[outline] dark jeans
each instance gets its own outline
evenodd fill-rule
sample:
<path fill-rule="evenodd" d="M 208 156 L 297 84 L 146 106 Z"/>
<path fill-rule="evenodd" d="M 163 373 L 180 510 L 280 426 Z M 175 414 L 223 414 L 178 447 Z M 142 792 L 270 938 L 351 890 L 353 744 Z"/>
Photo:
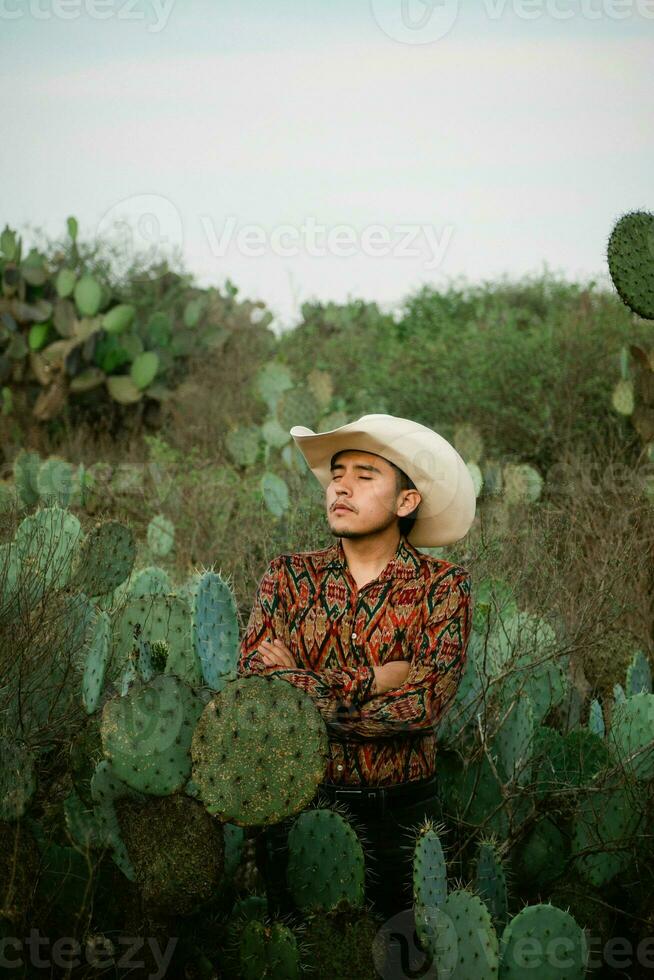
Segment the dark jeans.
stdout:
<path fill-rule="evenodd" d="M 442 818 L 442 808 L 434 790 L 430 796 L 416 802 L 406 803 L 388 796 L 383 806 L 339 799 L 334 807 L 346 817 L 360 838 L 364 850 L 366 865 L 365 899 L 380 918 L 398 946 L 395 959 L 399 956 L 404 962 L 411 951 L 415 954 L 416 942 L 413 912 L 413 855 L 418 826 L 428 817 L 438 823 Z M 286 873 L 288 858 L 287 836 L 296 815 L 277 824 L 264 828 L 257 840 L 256 863 L 265 880 L 270 914 L 274 917 L 299 914 L 287 886 Z M 332 800 L 319 791 L 312 805 L 333 806 Z M 386 969 L 381 975 L 386 978 L 403 975 Z"/>

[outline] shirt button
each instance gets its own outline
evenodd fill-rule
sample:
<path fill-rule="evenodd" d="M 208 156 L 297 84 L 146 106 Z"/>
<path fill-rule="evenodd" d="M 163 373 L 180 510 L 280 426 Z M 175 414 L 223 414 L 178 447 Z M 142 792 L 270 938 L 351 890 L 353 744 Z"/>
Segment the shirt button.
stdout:
<path fill-rule="evenodd" d="M 337 766 L 337 770 L 340 771 L 344 770 L 343 769 L 343 765 L 339 764 Z"/>
<path fill-rule="evenodd" d="M 357 634 L 356 632 L 352 632 L 351 637 L 352 639 L 356 639 L 357 638 Z"/>

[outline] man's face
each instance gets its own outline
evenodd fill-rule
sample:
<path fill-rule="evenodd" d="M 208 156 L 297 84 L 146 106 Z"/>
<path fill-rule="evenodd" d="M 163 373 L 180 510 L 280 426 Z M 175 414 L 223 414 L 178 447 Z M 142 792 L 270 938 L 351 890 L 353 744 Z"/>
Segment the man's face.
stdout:
<path fill-rule="evenodd" d="M 397 492 L 395 472 L 388 461 L 376 454 L 364 451 L 344 450 L 336 455 L 331 469 L 332 479 L 326 490 L 326 506 L 331 532 L 337 536 L 351 538 L 361 537 L 382 531 L 397 523 L 400 500 Z M 402 515 L 411 511 L 418 501 L 409 496 L 409 506 L 402 509 Z M 344 504 L 349 510 L 335 510 L 337 504 Z"/>

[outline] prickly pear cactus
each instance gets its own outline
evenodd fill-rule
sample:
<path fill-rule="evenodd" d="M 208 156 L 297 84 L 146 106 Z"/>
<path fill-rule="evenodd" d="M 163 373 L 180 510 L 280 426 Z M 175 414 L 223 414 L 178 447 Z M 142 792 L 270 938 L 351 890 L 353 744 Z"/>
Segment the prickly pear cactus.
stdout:
<path fill-rule="evenodd" d="M 121 835 L 120 827 L 115 807 L 116 801 L 125 796 L 129 796 L 135 799 L 145 799 L 144 795 L 136 792 L 120 780 L 107 760 L 102 760 L 97 765 L 91 781 L 91 792 L 96 817 L 103 844 L 111 848 L 113 860 L 129 880 L 136 881 L 136 874 Z"/>
<path fill-rule="evenodd" d="M 90 714 L 97 710 L 103 690 L 106 669 L 110 654 L 111 624 L 108 614 L 102 610 L 98 615 L 86 658 L 82 681 L 82 700 L 85 711 Z"/>
<path fill-rule="evenodd" d="M 170 796 L 152 797 L 139 801 L 125 797 L 117 800 L 115 806 L 122 837 L 144 900 L 149 905 L 169 914 L 189 915 L 210 897 L 221 881 L 224 868 L 224 838 L 221 824 L 198 802 L 185 795 L 176 793 Z"/>
<path fill-rule="evenodd" d="M 158 514 L 149 522 L 147 530 L 147 538 L 148 546 L 154 555 L 158 557 L 164 557 L 169 554 L 174 544 L 174 537 L 175 531 L 174 524 L 164 514 Z"/>
<path fill-rule="evenodd" d="M 465 763 L 455 754 L 441 757 L 441 779 L 438 790 L 445 814 L 457 820 L 478 826 L 482 831 L 495 833 L 503 839 L 509 831 L 509 813 L 503 799 L 501 786 L 496 777 L 486 756 L 482 755 Z"/>
<path fill-rule="evenodd" d="M 523 887 L 530 889 L 541 887 L 545 888 L 550 882 L 563 874 L 569 857 L 569 845 L 566 837 L 556 824 L 547 817 L 541 817 L 518 845 L 512 865 L 516 872 L 516 876 Z"/>
<path fill-rule="evenodd" d="M 67 585 L 70 579 L 71 567 L 77 546 L 82 537 L 81 525 L 78 519 L 64 508 L 57 506 L 40 509 L 25 518 L 17 529 L 14 540 L 18 558 L 31 584 L 31 602 L 39 602 L 48 589 L 61 588 Z"/>
<path fill-rule="evenodd" d="M 275 922 L 269 927 L 253 918 L 245 926 L 242 932 L 240 943 L 240 966 L 243 980 L 260 980 L 264 977 L 273 980 L 298 980 L 300 973 L 300 955 L 296 938 L 290 928 L 279 922 Z"/>
<path fill-rule="evenodd" d="M 113 649 L 111 666 L 109 672 L 109 678 L 116 681 L 127 665 L 135 645 L 135 628 L 140 637 L 152 645 L 158 642 L 166 642 L 168 649 L 165 672 L 174 674 L 193 687 L 199 687 L 202 682 L 200 664 L 191 641 L 191 613 L 188 603 L 179 596 L 171 594 L 142 596 L 129 601 L 117 611 L 113 619 Z"/>
<path fill-rule="evenodd" d="M 626 698 L 624 702 L 616 704 L 613 714 L 608 739 L 612 752 L 628 772 L 643 780 L 654 779 L 654 694 L 642 692 Z"/>
<path fill-rule="evenodd" d="M 529 695 L 524 693 L 506 707 L 503 702 L 500 711 L 502 716 L 497 730 L 493 733 L 491 752 L 497 762 L 499 772 L 507 782 L 515 781 L 522 786 L 531 780 L 530 758 L 534 733 L 534 713 Z"/>
<path fill-rule="evenodd" d="M 431 955 L 437 967 L 438 980 L 495 980 L 498 975 L 498 939 L 487 907 L 478 896 L 464 888 L 450 892 L 442 906 L 433 908 L 426 924 L 426 936 L 425 947 Z"/>
<path fill-rule="evenodd" d="M 87 805 L 73 789 L 63 801 L 64 817 L 67 831 L 73 843 L 83 850 L 102 847 L 105 841 L 102 825 L 95 812 L 94 808 Z"/>
<path fill-rule="evenodd" d="M 476 892 L 486 905 L 490 913 L 493 924 L 497 930 L 505 927 L 508 917 L 508 905 L 506 877 L 502 859 L 497 849 L 496 842 L 492 840 L 480 842 L 475 864 L 475 871 L 474 886 Z"/>
<path fill-rule="evenodd" d="M 194 731 L 191 745 L 192 777 L 208 810 L 224 821 L 243 826 L 265 825 L 278 822 L 301 810 L 312 801 L 324 776 L 328 752 L 328 743 L 325 722 L 309 697 L 281 679 L 265 676 L 249 676 L 228 681 L 222 690 L 206 705 Z"/>
<path fill-rule="evenodd" d="M 125 589 L 131 599 L 141 598 L 147 596 L 168 594 L 174 591 L 168 574 L 165 570 L 155 566 L 148 566 L 138 570 L 134 570 L 129 579 L 124 583 Z"/>
<path fill-rule="evenodd" d="M 301 813 L 290 828 L 288 836 L 288 854 L 287 881 L 296 906 L 303 912 L 332 911 L 342 902 L 354 908 L 363 906 L 365 894 L 365 860 L 362 845 L 352 827 L 341 815 L 330 809 L 314 808 Z"/>
<path fill-rule="evenodd" d="M 127 579 L 133 568 L 136 551 L 134 536 L 130 528 L 115 521 L 107 521 L 97 524 L 87 535 L 78 551 L 71 579 L 71 585 L 91 596 L 96 596 L 111 592 Z"/>
<path fill-rule="evenodd" d="M 631 863 L 636 836 L 642 823 L 643 815 L 638 806 L 638 797 L 633 786 L 621 785 L 618 777 L 612 777 L 610 781 L 602 781 L 599 773 L 587 792 L 579 802 L 573 824 L 572 847 L 577 868 L 584 879 L 596 886 L 604 885 Z"/>
<path fill-rule="evenodd" d="M 36 788 L 35 757 L 28 747 L 12 738 L 0 735 L 0 820 L 5 821 L 17 820 L 23 816 Z"/>
<path fill-rule="evenodd" d="M 37 474 L 41 463 L 41 459 L 38 453 L 28 451 L 23 449 L 19 451 L 14 461 L 13 468 L 13 474 L 17 492 L 22 504 L 27 507 L 33 507 L 39 500 L 39 491 L 37 485 Z"/>
<path fill-rule="evenodd" d="M 535 791 L 538 798 L 543 798 L 549 794 L 558 794 L 562 798 L 565 791 L 581 787 L 592 779 L 609 761 L 609 752 L 604 742 L 600 737 L 585 729 L 573 730 L 563 735 L 554 729 L 542 725 L 537 731 L 534 739 L 533 748 L 535 775 Z"/>
<path fill-rule="evenodd" d="M 444 854 L 438 831 L 432 821 L 426 821 L 419 829 L 414 849 L 412 865 L 414 909 L 417 934 L 423 944 L 427 941 L 427 928 L 432 916 L 432 909 L 442 907 L 447 896 L 447 872 Z"/>
<path fill-rule="evenodd" d="M 588 954 L 588 946 L 585 934 L 570 914 L 548 903 L 524 907 L 508 924 L 503 932 L 500 943 L 500 980 L 523 980 L 527 976 L 536 980 L 580 980 L 584 977 Z M 563 947 L 566 956 L 560 955 Z"/>
<path fill-rule="evenodd" d="M 52 456 L 42 462 L 39 467 L 36 474 L 36 485 L 39 497 L 44 504 L 52 505 L 57 504 L 66 508 L 71 502 L 75 488 L 75 468 L 67 461 L 56 456 Z"/>
<path fill-rule="evenodd" d="M 588 727 L 591 732 L 601 738 L 605 737 L 605 723 L 602 708 L 600 702 L 596 699 L 592 699 L 590 705 L 589 710 Z"/>
<path fill-rule="evenodd" d="M 190 746 L 194 729 L 204 704 L 183 681 L 172 675 L 156 675 L 147 683 L 137 678 L 125 696 L 115 696 L 105 703 L 102 714 L 101 731 L 103 750 L 116 775 L 134 790 L 155 795 L 167 795 L 181 789 L 189 777 L 191 769 Z"/>
<path fill-rule="evenodd" d="M 487 643 L 487 655 L 488 665 L 494 678 L 504 675 L 498 688 L 498 695 L 502 705 L 506 706 L 524 693 L 528 695 L 532 704 L 534 726 L 540 724 L 551 709 L 562 702 L 568 686 L 567 671 L 569 658 L 558 654 L 556 636 L 552 628 L 543 619 L 525 612 L 517 612 L 494 626 L 489 635 Z"/>
<path fill-rule="evenodd" d="M 643 211 L 634 211 L 623 215 L 613 228 L 608 244 L 607 255 L 610 274 L 616 289 L 624 303 L 637 314 L 646 319 L 654 319 L 654 214 Z"/>
<path fill-rule="evenodd" d="M 640 693 L 652 693 L 652 672 L 651 667 L 647 658 L 643 652 L 639 650 L 635 654 L 628 668 L 626 679 L 625 692 L 628 697 Z"/>
<path fill-rule="evenodd" d="M 200 663 L 205 683 L 214 690 L 221 690 L 228 676 L 235 677 L 239 651 L 239 633 L 236 603 L 232 592 L 227 582 L 217 573 L 208 570 L 198 576 L 192 590 L 193 600 L 191 609 L 192 619 L 192 638 L 194 647 Z"/>

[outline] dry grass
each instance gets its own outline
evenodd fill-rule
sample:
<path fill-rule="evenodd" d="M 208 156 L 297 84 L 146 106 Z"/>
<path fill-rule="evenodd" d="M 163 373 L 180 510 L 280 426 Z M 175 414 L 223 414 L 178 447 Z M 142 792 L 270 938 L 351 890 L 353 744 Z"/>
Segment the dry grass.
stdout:
<path fill-rule="evenodd" d="M 475 553 L 470 563 L 476 582 L 487 576 L 501 576 L 513 588 L 519 607 L 545 618 L 555 629 L 569 654 L 579 692 L 612 699 L 613 684 L 624 683 L 626 668 L 637 648 L 651 655 L 654 638 L 651 625 L 654 620 L 654 509 L 642 491 L 640 469 L 623 462 L 615 446 L 607 445 L 594 452 L 570 447 L 548 473 L 543 500 L 536 505 L 507 508 L 502 504 L 481 505 L 479 524 L 473 531 L 468 550 Z"/>

